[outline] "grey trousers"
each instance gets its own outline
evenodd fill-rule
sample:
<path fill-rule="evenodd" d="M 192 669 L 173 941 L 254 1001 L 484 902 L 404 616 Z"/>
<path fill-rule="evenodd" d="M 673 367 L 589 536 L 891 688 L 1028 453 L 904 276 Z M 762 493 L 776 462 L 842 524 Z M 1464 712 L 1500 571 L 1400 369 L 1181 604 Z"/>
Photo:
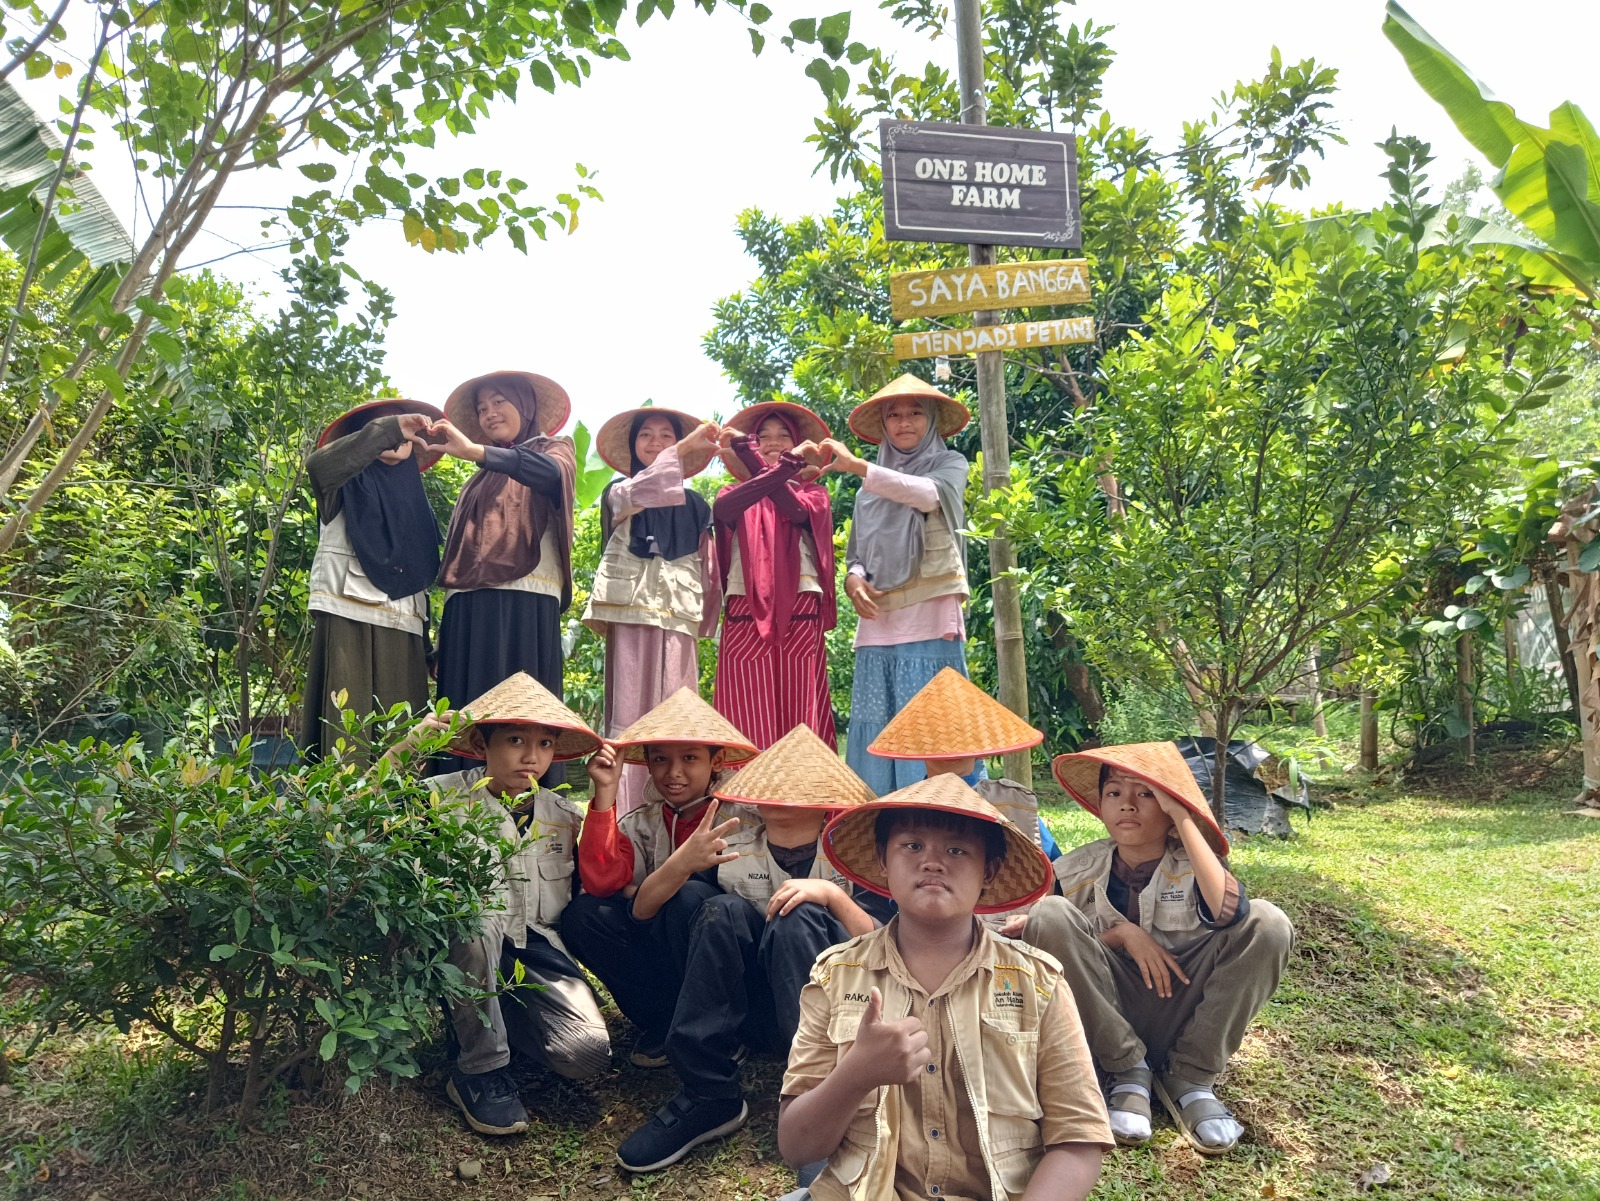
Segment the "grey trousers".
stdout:
<path fill-rule="evenodd" d="M 1191 983 L 1172 978 L 1172 996 L 1164 998 L 1146 985 L 1136 964 L 1128 956 L 1101 943 L 1083 911 L 1056 895 L 1035 904 L 1022 939 L 1058 958 L 1075 998 L 1091 1053 L 1099 1069 L 1109 1073 L 1124 1071 L 1146 1058 L 1155 1071 L 1162 1067 L 1179 1080 L 1209 1087 L 1241 1043 L 1248 1024 L 1272 996 L 1286 965 L 1294 937 L 1290 921 L 1275 905 L 1252 899 L 1245 919 L 1225 929 L 1205 930 L 1191 942 L 1170 951 Z"/>
<path fill-rule="evenodd" d="M 584 1081 L 610 1067 L 609 1035 L 595 996 L 577 965 L 532 928 L 527 931 L 527 946 L 519 949 L 493 929 L 476 939 L 452 945 L 448 959 L 479 987 L 499 991 L 484 1002 L 457 1001 L 450 1005 L 451 1022 L 460 1048 L 456 1066 L 465 1074 L 479 1074 L 508 1066 L 512 1047 L 554 1073 L 569 1079 Z M 519 961 L 523 972 L 522 984 L 512 985 Z"/>

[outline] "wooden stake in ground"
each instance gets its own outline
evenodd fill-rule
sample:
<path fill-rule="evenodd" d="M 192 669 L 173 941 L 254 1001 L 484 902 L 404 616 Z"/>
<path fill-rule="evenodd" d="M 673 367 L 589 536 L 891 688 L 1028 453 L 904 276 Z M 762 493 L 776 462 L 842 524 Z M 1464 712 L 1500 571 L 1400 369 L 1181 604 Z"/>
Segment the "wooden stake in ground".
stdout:
<path fill-rule="evenodd" d="M 1025 721 L 1029 718 L 1026 663 L 1020 603 L 1014 579 L 1008 574 L 1016 567 L 1015 553 L 1003 528 L 989 542 L 989 566 L 998 673 L 999 700 Z M 976 356 L 984 494 L 1009 485 L 1010 464 L 1009 435 L 1003 361 L 999 351 L 982 351 Z M 987 124 L 984 73 L 983 42 L 979 0 L 956 0 L 959 79 L 962 123 L 982 126 Z M 1031 757 L 1026 751 L 1004 757 L 1006 775 L 1031 788 Z M 971 245 L 968 251 L 974 267 L 988 267 L 996 261 L 993 246 Z M 982 310 L 973 315 L 973 326 L 998 325 L 998 313 Z"/>

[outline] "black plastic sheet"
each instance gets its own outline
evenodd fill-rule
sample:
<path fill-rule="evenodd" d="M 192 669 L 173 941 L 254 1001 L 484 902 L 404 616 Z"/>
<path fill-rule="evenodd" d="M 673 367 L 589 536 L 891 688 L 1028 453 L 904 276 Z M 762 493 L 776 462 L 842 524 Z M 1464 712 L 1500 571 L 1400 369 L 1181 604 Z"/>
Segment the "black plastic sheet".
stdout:
<path fill-rule="evenodd" d="M 1286 837 L 1292 833 L 1288 810 L 1298 808 L 1310 814 L 1309 789 L 1302 778 L 1294 795 L 1284 790 L 1269 790 L 1258 774 L 1260 767 L 1270 756 L 1257 743 L 1235 740 L 1228 743 L 1224 777 L 1224 805 L 1226 830 Z M 1216 740 L 1210 737 L 1190 736 L 1173 741 L 1184 758 L 1202 792 L 1209 800 L 1212 794 Z"/>

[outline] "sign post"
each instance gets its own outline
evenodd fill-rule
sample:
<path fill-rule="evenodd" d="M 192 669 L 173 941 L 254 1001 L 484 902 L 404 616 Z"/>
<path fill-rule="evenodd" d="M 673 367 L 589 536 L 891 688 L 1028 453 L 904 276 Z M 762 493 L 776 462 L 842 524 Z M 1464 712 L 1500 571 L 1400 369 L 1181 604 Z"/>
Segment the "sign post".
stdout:
<path fill-rule="evenodd" d="M 1000 701 L 1025 721 L 1030 716 L 1023 627 L 1018 592 L 1011 574 L 1017 564 L 1013 548 L 1003 527 L 989 542 L 989 566 Z M 985 350 L 976 354 L 984 494 L 1009 485 L 1010 465 L 1008 416 L 1002 356 L 1000 350 Z M 987 124 L 980 0 L 956 0 L 960 110 L 962 124 L 981 127 Z M 1031 755 L 1024 751 L 1005 756 L 1005 774 L 1026 787 L 1032 787 Z M 993 245 L 973 242 L 968 253 L 972 266 L 979 269 L 994 266 L 995 256 Z M 997 324 L 997 314 L 991 310 L 974 313 L 974 329 Z M 1076 213 L 1072 214 L 1071 240 L 1059 244 L 1077 245 Z M 1076 195 L 1074 156 L 1070 192 Z"/>

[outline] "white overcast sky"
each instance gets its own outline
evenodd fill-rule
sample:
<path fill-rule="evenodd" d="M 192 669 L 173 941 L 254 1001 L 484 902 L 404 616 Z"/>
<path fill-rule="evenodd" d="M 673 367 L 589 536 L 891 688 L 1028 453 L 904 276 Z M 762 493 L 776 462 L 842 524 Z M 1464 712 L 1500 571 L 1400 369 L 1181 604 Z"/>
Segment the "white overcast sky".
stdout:
<path fill-rule="evenodd" d="M 598 64 L 585 86 L 551 95 L 525 85 L 517 105 L 503 105 L 475 133 L 407 163 L 431 176 L 477 166 L 499 167 L 526 180 L 535 198 L 566 189 L 577 161 L 594 171 L 606 200 L 584 204 L 578 230 L 517 253 L 502 236 L 463 255 L 427 254 L 405 244 L 398 221 L 373 224 L 356 235 L 350 261 L 395 293 L 398 315 L 388 334 L 388 371 L 402 394 L 438 403 L 463 379 L 497 367 L 533 369 L 563 382 L 588 425 L 647 398 L 705 416 L 735 408 L 731 386 L 700 349 L 715 300 L 743 288 L 755 274 L 734 230 L 737 213 L 752 205 L 788 219 L 827 211 L 836 192 L 805 142 L 822 96 L 803 65 L 772 41 L 760 59 L 751 55 L 744 25 L 731 11 L 708 16 L 681 0 L 674 18 L 621 31 L 633 61 Z M 1379 142 L 1393 125 L 1433 143 L 1439 191 L 1474 154 L 1414 81 L 1380 30 L 1384 7 L 1376 0 L 1306 3 L 1295 0 L 1085 0 L 1061 9 L 1064 21 L 1110 24 L 1117 57 L 1106 82 L 1105 104 L 1114 116 L 1170 147 L 1185 120 L 1201 118 L 1236 79 L 1260 76 L 1275 44 L 1291 62 L 1310 55 L 1340 70 L 1335 112 L 1348 143 L 1317 165 L 1305 204 L 1371 205 L 1383 196 Z M 1600 75 L 1594 69 L 1600 14 L 1596 0 L 1533 0 L 1510 7 L 1484 0 L 1412 0 L 1408 11 L 1524 116 L 1537 119 L 1569 98 L 1600 121 Z M 902 68 L 915 71 L 932 56 L 954 70 L 954 43 L 911 36 L 871 5 L 856 8 L 853 37 L 896 50 Z M 126 222 L 133 218 L 131 174 L 110 130 L 101 129 L 92 154 L 98 185 Z M 257 212 L 219 212 L 188 258 L 197 263 L 261 241 Z M 266 313 L 282 296 L 275 277 L 287 254 L 237 255 L 216 267 L 246 286 Z M 230 185 L 225 205 L 271 204 L 310 184 L 291 171 L 251 173 Z M 783 0 L 767 29 L 775 35 L 794 17 L 827 13 L 834 5 Z M 40 112 L 55 112 L 48 80 L 24 85 Z"/>

